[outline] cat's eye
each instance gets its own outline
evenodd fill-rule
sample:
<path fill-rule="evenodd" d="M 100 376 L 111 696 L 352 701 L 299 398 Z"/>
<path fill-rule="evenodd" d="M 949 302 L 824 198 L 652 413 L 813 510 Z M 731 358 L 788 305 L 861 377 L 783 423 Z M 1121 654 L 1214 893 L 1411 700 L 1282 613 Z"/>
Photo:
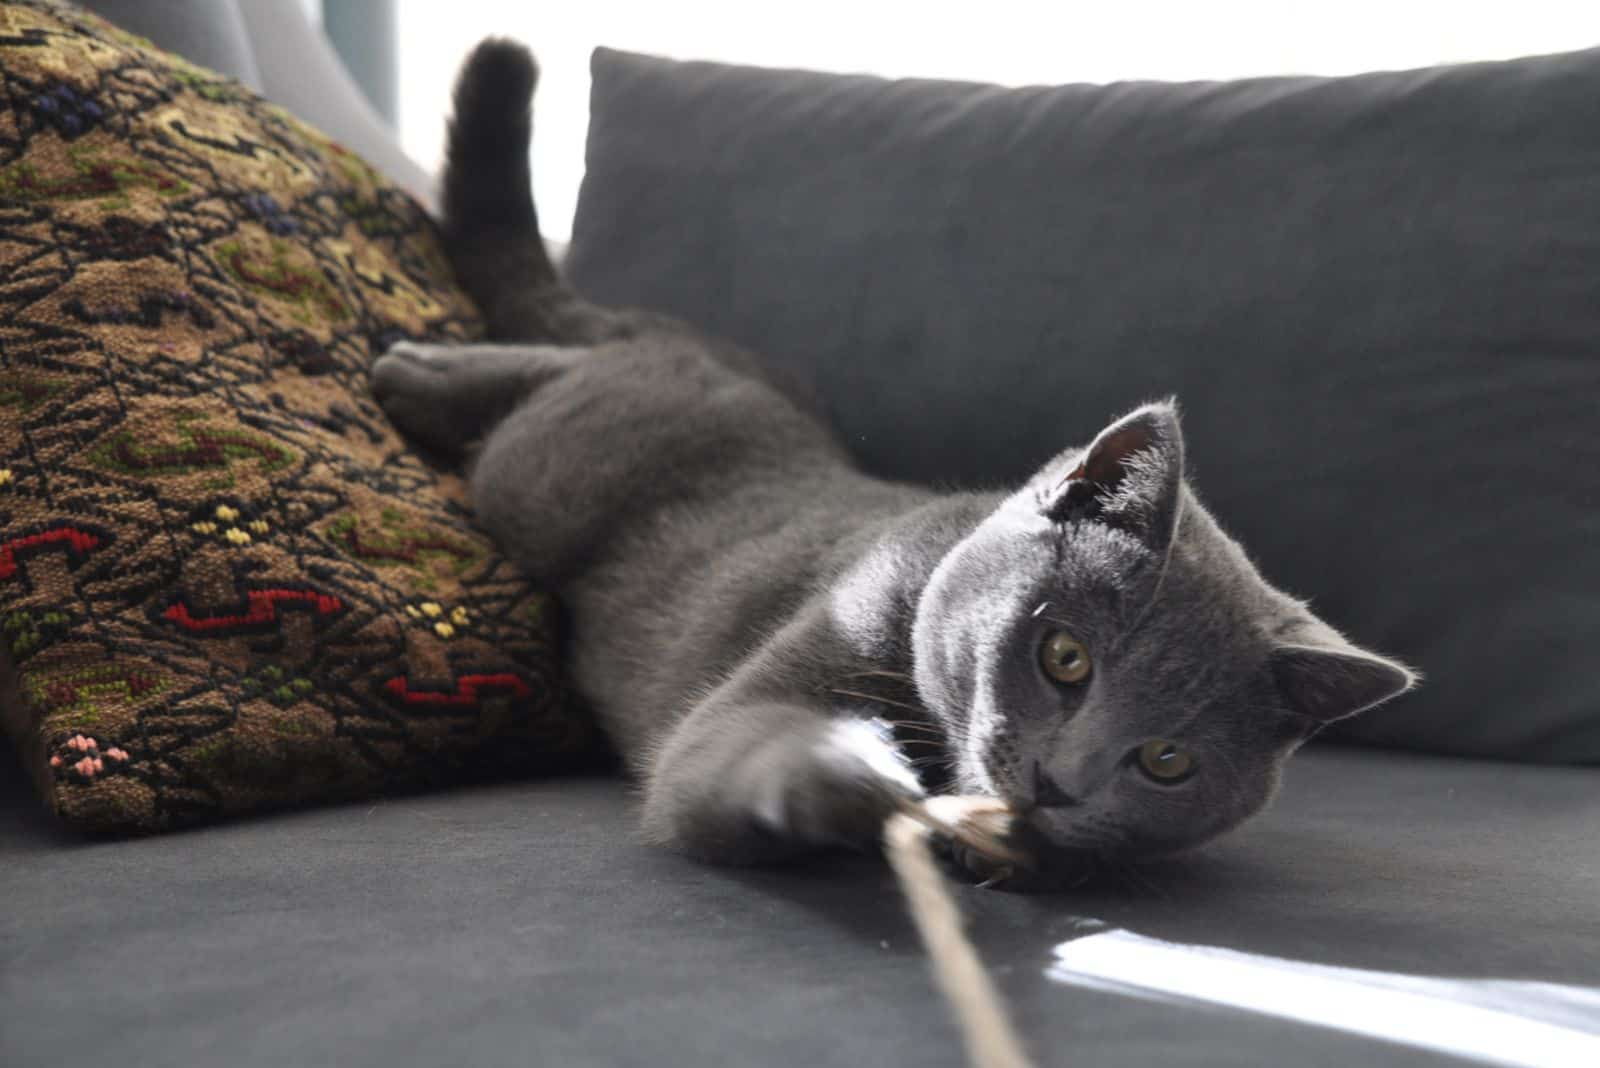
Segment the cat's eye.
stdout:
<path fill-rule="evenodd" d="M 1058 683 L 1077 684 L 1084 682 L 1091 672 L 1091 661 L 1087 648 L 1065 631 L 1057 630 L 1047 635 L 1041 645 L 1039 655 L 1041 666 L 1047 676 Z"/>
<path fill-rule="evenodd" d="M 1152 739 L 1142 744 L 1135 752 L 1139 768 L 1151 780 L 1161 785 L 1173 785 L 1189 777 L 1195 769 L 1195 761 L 1186 749 L 1167 739 Z"/>

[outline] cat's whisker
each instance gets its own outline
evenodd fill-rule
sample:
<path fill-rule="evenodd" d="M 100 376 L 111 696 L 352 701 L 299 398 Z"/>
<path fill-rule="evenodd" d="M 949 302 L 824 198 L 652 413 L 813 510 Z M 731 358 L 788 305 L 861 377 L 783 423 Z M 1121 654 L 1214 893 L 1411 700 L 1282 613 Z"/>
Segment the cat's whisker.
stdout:
<path fill-rule="evenodd" d="M 830 687 L 828 692 L 840 696 L 848 697 L 874 703 L 878 703 L 914 712 L 922 711 L 917 706 L 877 695 L 851 690 Z"/>
<path fill-rule="evenodd" d="M 914 683 L 912 675 L 884 670 L 869 670 L 845 674 L 842 678 L 860 678 L 875 677 L 888 678 L 909 683 Z"/>
<path fill-rule="evenodd" d="M 945 734 L 944 729 L 936 725 L 912 720 L 881 720 L 890 727 L 919 730 L 930 733 Z"/>

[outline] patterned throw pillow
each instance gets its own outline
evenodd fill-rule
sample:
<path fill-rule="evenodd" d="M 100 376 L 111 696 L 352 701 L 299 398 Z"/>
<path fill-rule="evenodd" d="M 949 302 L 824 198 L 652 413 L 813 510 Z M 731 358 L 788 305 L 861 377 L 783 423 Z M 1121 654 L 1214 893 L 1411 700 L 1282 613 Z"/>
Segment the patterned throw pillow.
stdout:
<path fill-rule="evenodd" d="M 409 453 L 368 395 L 368 362 L 398 337 L 467 337 L 475 312 L 452 286 L 434 234 L 419 207 L 343 148 L 251 93 L 62 3 L 0 3 L 0 619 L 0 714 L 59 816 L 85 830 L 156 830 L 255 809 L 443 782 L 469 772 L 521 771 L 570 762 L 594 751 L 595 737 L 559 682 L 553 602 L 524 582 L 471 525 L 458 482 Z"/>

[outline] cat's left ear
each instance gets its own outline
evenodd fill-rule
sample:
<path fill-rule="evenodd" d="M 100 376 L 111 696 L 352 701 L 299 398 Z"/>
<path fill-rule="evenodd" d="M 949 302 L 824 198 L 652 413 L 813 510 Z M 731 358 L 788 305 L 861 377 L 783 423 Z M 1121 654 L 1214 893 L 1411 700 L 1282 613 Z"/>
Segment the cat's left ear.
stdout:
<path fill-rule="evenodd" d="M 1351 716 L 1382 703 L 1413 688 L 1420 681 L 1415 673 L 1403 665 L 1352 646 L 1329 648 L 1315 646 L 1287 645 L 1274 650 L 1270 663 L 1279 689 L 1292 708 L 1319 724 Z"/>
<path fill-rule="evenodd" d="M 1064 473 L 1053 473 L 1044 488 L 1041 503 L 1046 516 L 1058 523 L 1090 518 L 1133 534 L 1163 556 L 1169 547 L 1177 522 L 1184 465 L 1184 447 L 1176 404 L 1171 400 L 1145 405 L 1107 426 L 1078 458 Z"/>

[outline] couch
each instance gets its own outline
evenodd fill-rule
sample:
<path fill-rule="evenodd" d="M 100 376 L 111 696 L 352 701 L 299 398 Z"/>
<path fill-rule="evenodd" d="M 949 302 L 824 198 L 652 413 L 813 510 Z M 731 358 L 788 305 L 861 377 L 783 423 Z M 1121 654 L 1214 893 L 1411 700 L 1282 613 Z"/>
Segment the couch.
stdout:
<path fill-rule="evenodd" d="M 544 779 L 304 811 L 147 839 L 87 841 L 57 829 L 28 794 L 20 769 L 0 765 L 0 1064 L 122 1064 L 959 1065 L 962 1051 L 888 870 L 874 857 L 835 856 L 789 871 L 729 871 L 702 867 L 639 842 L 628 784 L 603 776 Z M 1600 771 L 1321 743 L 1295 758 L 1281 798 L 1266 814 L 1205 851 L 1062 894 L 1031 896 L 958 888 L 972 934 L 1040 1065 L 1415 1065 L 1487 1062 L 1578 1065 L 1600 1063 Z M 269 27 L 229 6 L 115 3 L 106 12 L 159 42 L 249 78 L 360 148 L 399 181 L 421 184 L 413 165 L 381 144 L 348 80 L 297 97 L 261 55 L 309 28 L 295 17 Z M 1233 986 L 1200 990 L 1172 979 L 1206 949 L 1233 951 Z M 1109 969 L 1094 949 L 1123 934 L 1155 954 L 1143 975 Z M 1243 988 L 1241 974 L 1281 985 L 1294 1005 Z M 574 265 L 600 288 L 628 286 L 591 260 Z"/>

